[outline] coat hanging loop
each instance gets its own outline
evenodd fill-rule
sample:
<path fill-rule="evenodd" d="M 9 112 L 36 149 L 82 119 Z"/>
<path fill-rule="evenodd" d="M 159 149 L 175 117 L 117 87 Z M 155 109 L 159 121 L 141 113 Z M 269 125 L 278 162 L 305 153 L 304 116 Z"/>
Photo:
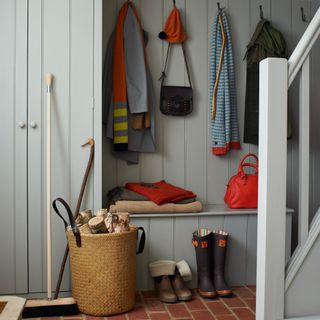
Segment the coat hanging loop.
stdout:
<path fill-rule="evenodd" d="M 176 4 L 176 0 L 173 0 L 173 5 L 175 8 Z"/>
<path fill-rule="evenodd" d="M 260 12 L 260 19 L 264 19 L 263 14 L 263 12 L 262 5 L 259 6 Z"/>
<path fill-rule="evenodd" d="M 303 7 L 301 7 L 301 18 L 303 22 L 306 22 L 307 20 L 306 15 L 305 15 Z"/>

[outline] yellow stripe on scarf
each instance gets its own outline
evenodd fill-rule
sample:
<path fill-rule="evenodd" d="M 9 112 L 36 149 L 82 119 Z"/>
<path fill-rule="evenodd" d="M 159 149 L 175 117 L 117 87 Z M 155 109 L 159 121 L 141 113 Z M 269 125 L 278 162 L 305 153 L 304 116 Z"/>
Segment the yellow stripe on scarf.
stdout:
<path fill-rule="evenodd" d="M 122 122 L 120 123 L 114 123 L 114 131 L 119 131 L 128 130 L 128 123 L 126 122 Z"/>
<path fill-rule="evenodd" d="M 118 109 L 114 109 L 113 113 L 114 117 L 120 117 L 127 116 L 128 112 L 127 113 L 127 108 L 116 108 Z"/>
<path fill-rule="evenodd" d="M 128 136 L 120 136 L 118 137 L 114 137 L 114 143 L 120 144 L 121 143 L 128 143 Z"/>

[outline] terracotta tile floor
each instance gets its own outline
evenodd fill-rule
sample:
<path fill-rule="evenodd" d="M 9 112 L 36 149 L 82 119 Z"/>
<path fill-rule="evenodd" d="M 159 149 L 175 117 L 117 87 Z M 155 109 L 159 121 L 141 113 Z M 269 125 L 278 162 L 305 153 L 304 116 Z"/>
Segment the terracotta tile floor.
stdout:
<path fill-rule="evenodd" d="M 131 320 L 142 319 L 158 320 L 177 319 L 185 320 L 189 319 L 202 320 L 250 320 L 255 319 L 255 286 L 250 286 L 246 287 L 240 287 L 234 288 L 234 296 L 231 298 L 210 300 L 201 298 L 195 289 L 192 301 L 170 304 L 161 303 L 156 297 L 153 291 L 142 292 L 137 294 L 137 300 L 135 309 L 128 313 L 111 317 L 94 317 L 86 315 L 71 316 L 67 317 L 48 318 L 36 319 L 39 320 L 86 320 L 104 320 L 108 319 L 119 320 Z"/>

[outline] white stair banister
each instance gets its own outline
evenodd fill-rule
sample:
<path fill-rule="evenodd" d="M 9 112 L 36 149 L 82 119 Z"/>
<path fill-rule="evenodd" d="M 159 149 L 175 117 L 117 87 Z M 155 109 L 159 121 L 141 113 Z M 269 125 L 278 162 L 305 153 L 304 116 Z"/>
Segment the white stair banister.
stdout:
<path fill-rule="evenodd" d="M 285 267 L 285 235 L 286 189 L 287 143 L 287 114 L 288 68 L 286 59 L 278 58 L 267 58 L 260 63 L 259 131 L 259 188 L 258 211 L 258 235 L 257 258 L 257 292 L 256 319 L 271 320 L 283 319 L 284 311 L 284 289 Z"/>
<path fill-rule="evenodd" d="M 309 231 L 309 149 L 310 141 L 309 137 L 310 133 L 310 59 L 308 55 L 303 64 L 300 79 L 300 88 L 299 93 L 300 97 L 299 106 L 299 123 L 300 121 L 299 130 L 299 213 L 299 237 L 298 241 L 299 247 L 304 245 L 307 239 Z"/>
<path fill-rule="evenodd" d="M 320 8 L 319 8 L 310 23 L 308 27 L 304 33 L 297 46 L 291 55 L 288 61 L 288 86 L 289 88 L 295 78 L 301 67 L 303 63 L 309 54 L 314 44 L 318 38 L 320 34 Z"/>

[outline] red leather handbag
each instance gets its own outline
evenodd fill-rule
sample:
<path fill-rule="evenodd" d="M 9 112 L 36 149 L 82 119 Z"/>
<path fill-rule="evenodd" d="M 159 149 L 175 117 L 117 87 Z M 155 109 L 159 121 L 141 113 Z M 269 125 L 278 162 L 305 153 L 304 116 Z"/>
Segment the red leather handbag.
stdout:
<path fill-rule="evenodd" d="M 248 153 L 240 161 L 237 174 L 231 177 L 228 184 L 224 199 L 225 203 L 231 208 L 257 208 L 258 204 L 258 157 L 254 154 Z M 255 169 L 255 174 L 249 174 L 244 172 L 244 167 L 251 167 Z M 245 162 L 245 160 L 250 157 L 252 157 L 255 159 L 256 163 Z"/>

